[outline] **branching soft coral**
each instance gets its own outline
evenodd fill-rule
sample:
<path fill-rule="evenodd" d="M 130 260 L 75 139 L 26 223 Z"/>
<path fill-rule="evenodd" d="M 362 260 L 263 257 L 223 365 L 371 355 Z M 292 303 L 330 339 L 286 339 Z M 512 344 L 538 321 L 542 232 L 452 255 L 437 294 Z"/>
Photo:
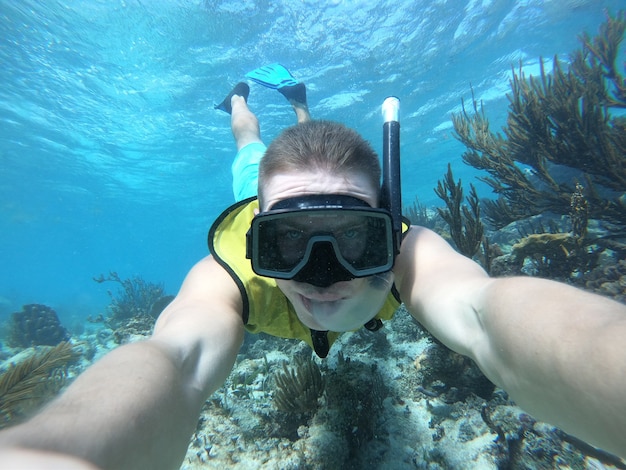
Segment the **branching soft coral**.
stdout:
<path fill-rule="evenodd" d="M 542 64 L 540 76 L 527 78 L 521 68 L 513 74 L 508 121 L 503 135 L 493 133 L 481 107 L 473 100 L 473 114 L 466 109 L 452 117 L 456 136 L 468 149 L 462 156 L 465 162 L 490 174 L 482 179 L 500 196 L 496 201 L 486 201 L 484 210 L 487 218 L 497 229 L 511 222 L 547 211 L 563 214 L 569 213 L 571 198 L 576 190 L 576 183 L 583 179 L 589 206 L 589 217 L 608 221 L 620 227 L 626 227 L 626 206 L 624 195 L 626 184 L 626 118 L 610 114 L 612 108 L 626 108 L 626 81 L 615 65 L 620 44 L 626 29 L 626 21 L 623 11 L 614 18 L 608 17 L 597 37 L 581 36 L 582 48 L 573 55 L 569 69 L 565 71 L 558 59 L 554 58 L 552 75 L 547 75 Z"/>
<path fill-rule="evenodd" d="M 96 283 L 113 282 L 121 286 L 116 295 L 109 291 L 108 293 L 112 301 L 109 307 L 110 316 L 109 321 L 116 324 L 123 323 L 130 319 L 142 317 L 148 317 L 154 320 L 167 304 L 171 301 L 171 297 L 165 295 L 164 289 L 163 285 L 149 282 L 138 276 L 127 279 L 123 279 L 115 272 L 110 272 L 107 278 L 102 275 L 93 279 Z"/>
<path fill-rule="evenodd" d="M 448 170 L 443 181 L 439 181 L 435 193 L 446 203 L 446 209 L 437 208 L 440 215 L 450 227 L 450 235 L 458 250 L 467 257 L 473 257 L 479 249 L 483 238 L 483 226 L 480 220 L 480 203 L 474 186 L 470 184 L 470 194 L 466 199 L 468 205 L 463 205 L 463 192 L 461 180 L 456 183 L 449 163 Z"/>

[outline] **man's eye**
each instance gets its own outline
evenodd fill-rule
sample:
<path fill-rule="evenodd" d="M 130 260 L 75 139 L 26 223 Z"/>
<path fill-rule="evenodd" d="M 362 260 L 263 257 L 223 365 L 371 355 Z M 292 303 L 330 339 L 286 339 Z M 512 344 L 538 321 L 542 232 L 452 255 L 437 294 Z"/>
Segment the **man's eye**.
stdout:
<path fill-rule="evenodd" d="M 290 230 L 286 231 L 284 236 L 289 240 L 298 240 L 302 238 L 302 232 L 298 230 Z"/>
<path fill-rule="evenodd" d="M 345 239 L 354 239 L 359 237 L 362 236 L 365 231 L 364 227 L 357 227 L 349 228 L 341 232 L 341 237 Z"/>
<path fill-rule="evenodd" d="M 349 229 L 344 231 L 343 230 L 342 236 L 343 234 L 343 238 L 349 239 L 353 239 L 357 237 L 359 233 L 360 232 L 356 229 Z"/>

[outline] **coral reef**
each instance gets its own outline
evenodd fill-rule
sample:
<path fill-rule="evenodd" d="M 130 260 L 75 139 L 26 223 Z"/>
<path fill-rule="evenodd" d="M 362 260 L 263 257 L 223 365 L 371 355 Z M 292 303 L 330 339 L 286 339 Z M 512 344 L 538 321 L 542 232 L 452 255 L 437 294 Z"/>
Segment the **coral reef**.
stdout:
<path fill-rule="evenodd" d="M 115 271 L 111 271 L 107 277 L 101 275 L 92 279 L 97 283 L 112 282 L 119 284 L 120 288 L 115 295 L 110 290 L 108 293 L 111 298 L 111 303 L 108 308 L 109 316 L 107 319 L 108 323 L 118 324 L 126 321 L 134 317 L 150 316 L 154 321 L 166 306 L 172 301 L 173 297 L 165 294 L 164 287 L 160 284 L 153 284 L 138 276 L 127 279 L 122 279 Z"/>
<path fill-rule="evenodd" d="M 471 259 L 478 251 L 483 240 L 484 229 L 480 217 L 480 203 L 474 186 L 470 184 L 470 193 L 466 200 L 469 206 L 463 205 L 463 192 L 461 180 L 455 183 L 450 163 L 443 181 L 439 181 L 435 193 L 446 203 L 446 209 L 438 208 L 439 214 L 450 227 L 450 235 L 458 251 Z"/>
<path fill-rule="evenodd" d="M 569 280 L 576 272 L 585 272 L 594 268 L 597 263 L 599 252 L 587 248 L 581 245 L 580 239 L 569 233 L 539 233 L 529 235 L 523 238 L 517 243 L 513 245 L 510 256 L 510 260 L 516 267 L 518 273 L 522 272 L 526 262 L 532 263 L 532 270 L 527 270 L 528 274 L 560 280 Z"/>
<path fill-rule="evenodd" d="M 79 354 L 70 343 L 63 342 L 54 347 L 47 347 L 32 351 L 26 358 L 15 364 L 10 364 L 6 370 L 0 375 L 0 428 L 17 423 L 58 393 L 66 381 L 68 366 L 78 360 Z"/>
<path fill-rule="evenodd" d="M 491 261 L 490 274 L 498 276 L 518 275 L 523 274 L 550 278 L 582 286 L 589 280 L 588 274 L 595 270 L 596 276 L 603 271 L 600 265 L 612 265 L 625 255 L 619 243 L 612 243 L 612 235 L 594 220 L 590 226 L 585 216 L 586 200 L 575 193 L 572 197 L 572 210 L 569 216 L 558 217 L 553 214 L 545 214 L 514 223 L 505 228 L 490 234 L 493 239 L 506 246 L 506 253 L 501 250 Z"/>
<path fill-rule="evenodd" d="M 64 341 L 68 340 L 70 336 L 67 330 L 62 326 L 56 313 L 53 309 L 47 306 L 38 304 L 29 304 L 23 306 L 21 312 L 16 312 L 12 314 L 9 322 L 7 336 L 7 344 L 12 347 L 18 347 L 25 348 L 40 345 L 54 346 Z"/>
<path fill-rule="evenodd" d="M 338 339 L 338 344 L 320 366 L 327 385 L 317 408 L 307 415 L 277 411 L 273 403 L 272 368 L 282 368 L 285 361 L 311 354 L 310 349 L 302 343 L 259 335 L 239 358 L 227 383 L 206 403 L 181 470 L 234 467 L 241 469 L 273 468 L 290 469 L 350 469 L 373 468 L 398 469 L 412 468 L 433 469 L 452 468 L 460 470 L 518 468 L 625 468 L 619 459 L 589 447 L 551 425 L 535 420 L 512 403 L 503 391 L 494 387 L 470 361 L 450 351 L 438 343 L 401 307 L 392 320 L 376 333 L 347 332 Z M 303 416 L 298 425 L 294 416 Z"/>
<path fill-rule="evenodd" d="M 381 433 L 377 427 L 383 415 L 384 401 L 390 393 L 376 364 L 368 364 L 358 360 L 350 360 L 339 353 L 337 359 L 337 367 L 329 373 L 326 391 L 326 405 L 316 416 L 313 421 L 313 426 L 320 422 L 331 423 L 330 430 L 337 436 L 346 443 L 346 459 L 353 459 L 366 446 Z"/>
<path fill-rule="evenodd" d="M 155 318 L 150 315 L 141 314 L 118 322 L 106 320 L 104 325 L 108 325 L 112 330 L 112 339 L 117 344 L 124 344 L 130 342 L 139 337 L 144 336 L 148 336 L 152 333 L 155 321 Z"/>
<path fill-rule="evenodd" d="M 454 352 L 444 346 L 433 338 L 433 343 L 429 346 L 415 359 L 414 363 L 419 383 L 416 389 L 426 396 L 432 398 L 436 397 L 447 403 L 451 403 L 464 400 L 472 394 L 489 400 L 496 387 L 484 375 L 471 359 Z"/>
<path fill-rule="evenodd" d="M 617 457 L 595 448 L 576 438 L 565 433 L 558 429 L 537 421 L 529 415 L 521 411 L 501 397 L 481 406 L 481 416 L 488 427 L 497 437 L 494 442 L 494 450 L 497 468 L 577 468 L 582 462 L 572 467 L 571 463 L 580 460 L 579 453 L 583 452 L 595 459 L 611 467 L 600 464 L 591 468 L 626 468 L 625 464 Z"/>
<path fill-rule="evenodd" d="M 92 279 L 97 283 L 112 282 L 118 284 L 119 288 L 116 293 L 107 291 L 112 301 L 107 308 L 107 316 L 101 314 L 94 318 L 90 316 L 86 320 L 91 323 L 103 323 L 108 329 L 100 331 L 102 337 L 106 336 L 116 344 L 122 344 L 134 341 L 152 333 L 155 321 L 161 313 L 174 299 L 174 295 L 166 295 L 162 285 L 149 282 L 138 276 L 123 280 L 115 271 L 111 271 L 107 277 L 101 275 Z"/>
<path fill-rule="evenodd" d="M 513 74 L 508 122 L 503 135 L 491 133 L 484 112 L 473 98 L 474 114 L 470 115 L 464 107 L 462 113 L 452 116 L 456 136 L 467 148 L 462 159 L 471 166 L 486 171 L 490 176 L 482 178 L 500 197 L 495 201 L 485 201 L 484 211 L 487 219 L 498 229 L 514 221 L 547 211 L 565 215 L 570 210 L 572 194 L 576 192 L 576 182 L 585 180 L 588 217 L 609 222 L 623 229 L 626 225 L 626 204 L 624 198 L 626 183 L 626 118 L 621 115 L 611 116 L 611 110 L 626 107 L 625 81 L 615 65 L 626 26 L 625 14 L 621 12 L 615 17 L 608 17 L 595 39 L 583 34 L 582 48 L 573 55 L 569 70 L 564 70 L 558 58 L 554 58 L 552 75 L 546 74 L 542 66 L 540 76 L 527 78 L 521 69 Z"/>
<path fill-rule="evenodd" d="M 601 266 L 588 273 L 583 276 L 582 281 L 587 289 L 621 302 L 626 303 L 626 260 L 622 259 L 615 263 Z"/>

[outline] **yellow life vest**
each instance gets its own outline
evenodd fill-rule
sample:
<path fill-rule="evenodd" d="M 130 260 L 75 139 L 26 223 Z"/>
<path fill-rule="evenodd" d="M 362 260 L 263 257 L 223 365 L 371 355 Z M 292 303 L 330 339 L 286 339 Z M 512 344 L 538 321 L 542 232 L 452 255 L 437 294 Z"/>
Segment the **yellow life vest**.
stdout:
<path fill-rule="evenodd" d="M 320 332 L 313 332 L 300 321 L 292 305 L 278 287 L 274 279 L 257 275 L 252 269 L 250 260 L 246 258 L 246 236 L 258 205 L 257 197 L 252 197 L 241 201 L 227 208 L 216 220 L 209 231 L 208 240 L 209 250 L 219 264 L 225 268 L 239 288 L 243 303 L 243 319 L 246 330 L 252 333 L 262 332 L 279 337 L 300 339 L 308 343 L 322 358 L 328 351 L 321 351 L 316 339 Z M 390 320 L 400 303 L 399 295 L 394 285 L 381 310 L 375 318 L 379 320 Z M 341 333 L 328 331 L 328 348 Z"/>

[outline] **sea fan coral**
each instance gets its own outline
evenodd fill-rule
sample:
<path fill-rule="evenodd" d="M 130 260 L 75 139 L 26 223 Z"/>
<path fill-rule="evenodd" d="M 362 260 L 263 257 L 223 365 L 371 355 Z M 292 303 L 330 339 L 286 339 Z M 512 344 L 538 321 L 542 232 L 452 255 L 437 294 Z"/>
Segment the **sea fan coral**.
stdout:
<path fill-rule="evenodd" d="M 35 350 L 25 359 L 15 364 L 11 364 L 0 376 L 0 428 L 18 421 L 58 393 L 64 384 L 67 374 L 67 367 L 78 359 L 79 354 L 70 343 L 63 342 L 59 345 Z"/>

